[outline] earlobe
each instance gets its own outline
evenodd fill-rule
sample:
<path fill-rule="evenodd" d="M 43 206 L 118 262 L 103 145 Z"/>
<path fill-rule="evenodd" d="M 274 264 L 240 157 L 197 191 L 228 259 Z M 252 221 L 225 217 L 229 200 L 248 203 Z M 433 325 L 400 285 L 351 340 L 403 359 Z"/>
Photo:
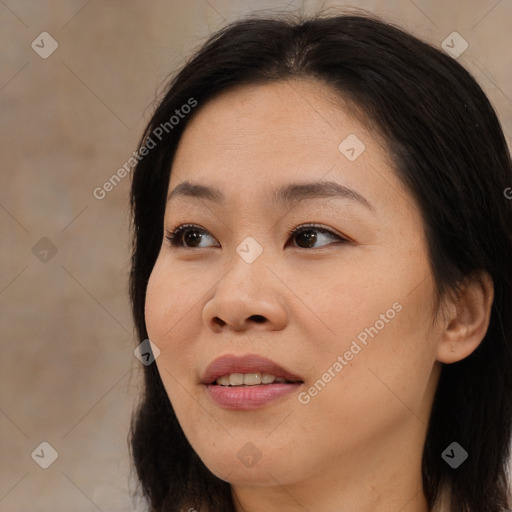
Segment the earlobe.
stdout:
<path fill-rule="evenodd" d="M 445 312 L 447 312 L 443 325 L 443 329 L 437 350 L 437 360 L 444 363 L 449 364 L 462 360 L 467 357 L 478 347 L 485 336 L 490 322 L 491 310 L 494 297 L 494 287 L 492 279 L 487 272 L 479 272 L 466 278 L 456 296 L 447 300 Z"/>

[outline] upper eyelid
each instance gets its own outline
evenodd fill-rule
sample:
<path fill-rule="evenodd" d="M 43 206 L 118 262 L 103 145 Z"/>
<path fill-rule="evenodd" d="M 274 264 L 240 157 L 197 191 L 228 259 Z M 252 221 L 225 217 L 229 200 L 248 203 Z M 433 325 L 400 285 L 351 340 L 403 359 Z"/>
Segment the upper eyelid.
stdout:
<path fill-rule="evenodd" d="M 178 243 L 174 245 L 174 240 L 175 236 L 180 235 L 184 231 L 188 229 L 194 229 L 202 233 L 202 234 L 206 234 L 210 236 L 216 240 L 216 239 L 209 231 L 202 227 L 196 224 L 186 223 L 177 226 L 170 230 L 165 230 L 165 234 L 164 237 L 174 246 L 178 248 L 182 248 L 186 249 L 189 248 Z"/>
<path fill-rule="evenodd" d="M 196 224 L 184 223 L 186 224 L 181 224 L 177 226 L 170 230 L 165 230 L 166 238 L 171 238 L 176 235 L 188 229 L 194 229 L 199 232 L 207 234 L 213 238 L 215 238 L 209 231 L 202 227 Z"/>
<path fill-rule="evenodd" d="M 311 229 L 315 229 L 341 238 L 348 238 L 332 228 L 327 227 L 319 224 L 313 223 L 310 224 L 306 223 L 307 224 L 302 224 L 291 230 L 288 234 L 294 234 L 302 230 Z"/>
<path fill-rule="evenodd" d="M 331 228 L 326 227 L 318 224 L 313 223 L 309 224 L 307 223 L 299 225 L 292 229 L 287 231 L 289 234 L 293 234 L 302 230 L 311 229 L 315 229 L 326 232 L 330 234 L 338 236 L 344 238 L 344 235 L 338 233 Z M 186 229 L 190 229 L 194 228 L 198 231 L 208 234 L 214 238 L 212 234 L 206 229 L 196 224 L 181 224 L 172 229 L 167 233 L 171 235 L 177 232 L 182 231 Z"/>
<path fill-rule="evenodd" d="M 349 242 L 351 242 L 351 239 L 345 235 L 339 233 L 331 228 L 315 223 L 304 223 L 306 224 L 301 224 L 292 229 L 287 230 L 288 235 L 292 236 L 308 229 L 314 229 L 324 233 L 335 238 Z M 187 229 L 195 229 L 200 232 L 208 235 L 216 240 L 216 238 L 206 229 L 196 224 L 186 223 L 177 226 L 171 230 L 166 232 L 166 237 L 171 243 L 175 235 L 180 233 Z M 178 244 L 177 246 L 180 247 L 187 248 L 186 246 L 182 246 Z"/>

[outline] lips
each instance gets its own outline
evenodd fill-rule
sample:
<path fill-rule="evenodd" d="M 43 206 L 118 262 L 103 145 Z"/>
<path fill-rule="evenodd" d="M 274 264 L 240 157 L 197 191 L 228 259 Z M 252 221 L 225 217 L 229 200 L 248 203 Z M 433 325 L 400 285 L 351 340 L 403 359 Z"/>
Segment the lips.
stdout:
<path fill-rule="evenodd" d="M 207 385 L 214 384 L 219 377 L 236 373 L 244 374 L 253 373 L 267 373 L 286 380 L 290 382 L 304 382 L 300 376 L 293 373 L 272 360 L 253 354 L 240 356 L 230 355 L 222 356 L 214 360 L 206 369 L 201 378 L 201 383 Z"/>

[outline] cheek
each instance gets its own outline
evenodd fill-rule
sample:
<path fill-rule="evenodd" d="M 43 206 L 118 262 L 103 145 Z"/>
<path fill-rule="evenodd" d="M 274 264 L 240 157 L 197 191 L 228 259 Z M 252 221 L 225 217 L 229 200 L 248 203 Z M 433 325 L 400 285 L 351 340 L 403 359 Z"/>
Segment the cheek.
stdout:
<path fill-rule="evenodd" d="M 167 379 L 167 373 L 177 378 L 183 376 L 187 373 L 186 368 L 193 368 L 195 341 L 198 337 L 200 326 L 200 299 L 204 292 L 196 287 L 190 287 L 190 281 L 184 273 L 170 271 L 171 266 L 163 258 L 159 256 L 149 279 L 146 295 L 145 310 L 145 319 L 149 339 L 158 346 L 161 352 L 157 360 L 157 365 L 165 383 Z"/>
<path fill-rule="evenodd" d="M 425 407 L 425 396 L 435 359 L 435 343 L 436 331 L 431 326 L 433 303 L 429 281 L 410 294 L 394 288 L 391 282 L 385 287 L 375 288 L 369 293 L 354 288 L 351 300 L 345 300 L 346 309 L 339 312 L 333 329 L 338 333 L 342 333 L 329 349 L 326 344 L 318 369 L 320 382 L 308 390 L 303 402 L 310 400 L 312 415 L 323 415 L 327 422 L 336 422 L 343 425 L 358 424 L 363 428 L 372 429 L 376 425 L 391 427 L 413 414 L 427 422 L 429 412 Z"/>
<path fill-rule="evenodd" d="M 323 309 L 319 314 L 325 317 L 332 334 L 310 342 L 310 350 L 316 352 L 315 371 L 320 381 L 311 391 L 314 396 L 304 396 L 304 401 L 316 402 L 320 410 L 334 417 L 338 414 L 346 415 L 341 408 L 336 411 L 330 410 L 326 405 L 338 403 L 364 415 L 372 411 L 385 417 L 405 403 L 413 409 L 421 402 L 435 361 L 436 329 L 432 327 L 434 304 L 433 282 L 428 275 L 428 262 L 423 258 L 415 267 L 395 260 L 379 268 L 367 266 L 364 272 L 354 270 L 342 280 L 330 286 L 321 302 Z M 394 265 L 401 272 L 390 272 Z"/>
<path fill-rule="evenodd" d="M 190 328 L 198 325 L 192 316 L 198 314 L 199 308 L 198 303 L 205 291 L 199 288 L 201 282 L 197 280 L 193 281 L 188 273 L 172 270 L 174 266 L 161 254 L 158 258 L 149 279 L 146 293 L 145 312 L 145 317 L 148 334 L 153 342 L 157 343 L 161 349 L 166 349 L 166 345 L 176 337 L 175 332 L 179 331 L 185 327 Z"/>
<path fill-rule="evenodd" d="M 146 326 L 149 338 L 162 349 L 163 334 L 165 331 L 169 316 L 174 313 L 173 294 L 168 292 L 169 280 L 159 257 L 156 262 L 149 279 L 146 292 L 145 307 L 145 316 Z"/>

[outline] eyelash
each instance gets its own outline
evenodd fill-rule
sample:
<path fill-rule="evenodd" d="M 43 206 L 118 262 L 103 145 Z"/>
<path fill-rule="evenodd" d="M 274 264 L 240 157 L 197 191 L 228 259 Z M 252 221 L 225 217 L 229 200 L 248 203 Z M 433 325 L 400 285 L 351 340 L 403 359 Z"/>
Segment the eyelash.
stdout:
<path fill-rule="evenodd" d="M 188 247 L 181 244 L 181 235 L 189 229 L 193 229 L 202 234 L 209 234 L 208 231 L 195 224 L 182 224 L 170 231 L 166 232 L 165 239 L 169 242 L 172 247 L 187 249 L 201 249 L 196 247 Z M 310 230 L 314 230 L 326 234 L 330 237 L 336 239 L 340 243 L 348 243 L 350 240 L 328 229 L 316 224 L 305 224 L 298 226 L 288 232 L 288 238 L 293 237 L 302 232 Z M 309 250 L 309 249 L 298 247 L 297 248 Z"/>

